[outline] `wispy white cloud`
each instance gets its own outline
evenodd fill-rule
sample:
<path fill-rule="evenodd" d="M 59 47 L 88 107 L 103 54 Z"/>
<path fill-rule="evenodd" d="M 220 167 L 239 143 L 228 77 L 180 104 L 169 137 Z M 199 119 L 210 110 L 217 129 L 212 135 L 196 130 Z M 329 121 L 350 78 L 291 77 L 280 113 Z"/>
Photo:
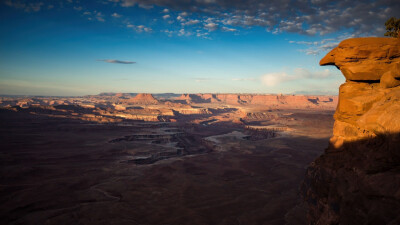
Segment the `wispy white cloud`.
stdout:
<path fill-rule="evenodd" d="M 200 21 L 196 19 L 192 20 L 190 20 L 184 23 L 181 24 L 184 26 L 189 25 L 193 25 L 201 23 L 200 22 Z"/>
<path fill-rule="evenodd" d="M 119 18 L 123 16 L 117 13 L 115 11 L 111 16 L 115 18 Z"/>
<path fill-rule="evenodd" d="M 154 8 L 154 6 L 153 5 L 145 4 L 139 4 L 139 7 L 145 9 L 149 10 L 150 9 Z"/>
<path fill-rule="evenodd" d="M 179 16 L 178 15 L 176 19 L 181 22 L 184 22 L 186 19 L 180 15 Z"/>
<path fill-rule="evenodd" d="M 318 55 L 324 52 L 329 51 L 338 46 L 338 45 L 342 40 L 354 37 L 356 35 L 352 34 L 345 33 L 334 38 L 328 38 L 317 41 L 309 42 L 311 41 L 292 41 L 294 40 L 289 41 L 289 43 L 307 46 L 307 48 L 303 49 L 299 49 L 300 52 L 304 52 L 307 55 Z"/>
<path fill-rule="evenodd" d="M 299 51 L 303 52 L 307 55 L 312 55 L 316 56 L 320 54 L 321 50 L 309 49 L 300 49 Z"/>
<path fill-rule="evenodd" d="M 41 10 L 41 9 L 44 5 L 44 3 L 42 2 L 26 3 L 23 1 L 13 0 L 15 1 L 7 0 L 3 2 L 5 3 L 4 4 L 10 7 L 12 7 L 18 9 L 22 9 L 26 12 L 37 12 Z"/>
<path fill-rule="evenodd" d="M 218 29 L 219 27 L 219 25 L 215 23 L 211 22 L 210 23 L 206 23 L 204 26 L 204 28 L 210 31 L 214 31 Z"/>
<path fill-rule="evenodd" d="M 98 20 L 97 21 L 101 22 L 105 22 L 104 16 L 101 12 L 97 12 L 96 16 L 94 17 Z"/>
<path fill-rule="evenodd" d="M 167 29 L 165 30 L 160 31 L 166 33 L 169 37 L 173 37 L 172 36 L 174 33 L 175 32 Z"/>
<path fill-rule="evenodd" d="M 289 41 L 289 43 L 293 43 L 303 45 L 314 45 L 318 43 L 318 42 L 303 41 Z"/>
<path fill-rule="evenodd" d="M 121 6 L 124 7 L 130 7 L 134 6 L 137 2 L 136 0 L 122 0 L 121 2 Z"/>
<path fill-rule="evenodd" d="M 153 31 L 152 28 L 144 26 L 145 25 L 134 25 L 129 23 L 125 26 L 128 28 L 130 28 L 134 30 L 139 33 L 145 32 L 149 33 Z"/>
<path fill-rule="evenodd" d="M 225 27 L 220 28 L 224 31 L 229 32 L 236 32 L 237 30 L 237 29 Z"/>
<path fill-rule="evenodd" d="M 83 8 L 80 6 L 74 6 L 73 9 L 77 11 L 81 11 Z"/>
<path fill-rule="evenodd" d="M 201 30 L 196 30 L 196 35 L 197 37 L 206 39 L 210 39 L 208 35 L 210 34 L 208 32 L 204 32 Z"/>
<path fill-rule="evenodd" d="M 178 16 L 187 17 L 188 15 L 188 13 L 186 12 L 182 12 L 178 14 L 180 15 Z"/>
<path fill-rule="evenodd" d="M 191 36 L 193 33 L 189 31 L 187 31 L 183 28 L 181 28 L 178 33 L 178 36 Z"/>

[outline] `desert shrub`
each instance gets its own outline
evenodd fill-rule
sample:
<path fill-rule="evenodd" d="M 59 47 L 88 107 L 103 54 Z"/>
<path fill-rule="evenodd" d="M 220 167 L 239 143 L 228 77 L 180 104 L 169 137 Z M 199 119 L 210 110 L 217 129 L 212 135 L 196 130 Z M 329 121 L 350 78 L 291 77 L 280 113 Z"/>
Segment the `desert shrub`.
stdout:
<path fill-rule="evenodd" d="M 398 19 L 394 18 L 396 17 L 392 17 L 386 21 L 385 24 L 386 30 L 387 30 L 384 36 L 395 37 L 400 38 L 400 18 Z"/>

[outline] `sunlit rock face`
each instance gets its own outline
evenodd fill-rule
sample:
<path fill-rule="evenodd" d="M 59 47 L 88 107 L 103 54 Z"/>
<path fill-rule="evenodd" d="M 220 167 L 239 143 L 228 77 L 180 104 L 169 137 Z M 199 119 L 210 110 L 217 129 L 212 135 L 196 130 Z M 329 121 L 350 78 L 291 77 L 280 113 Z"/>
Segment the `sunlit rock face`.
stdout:
<path fill-rule="evenodd" d="M 128 100 L 128 103 L 139 104 L 147 105 L 152 104 L 158 104 L 158 100 L 154 98 L 152 94 L 143 93 L 139 93 L 139 94 L 132 98 Z"/>
<path fill-rule="evenodd" d="M 400 60 L 400 39 L 390 38 L 353 38 L 342 42 L 321 60 L 320 65 L 334 65 L 341 70 L 346 79 L 346 83 L 342 84 L 339 90 L 339 103 L 334 117 L 335 121 L 333 136 L 325 153 L 313 162 L 308 169 L 305 181 L 302 188 L 304 196 L 309 206 L 309 224 L 400 224 Z"/>
<path fill-rule="evenodd" d="M 400 40 L 395 38 L 351 38 L 343 41 L 334 49 L 330 52 L 320 61 L 320 65 L 334 65 L 338 67 L 346 78 L 347 80 L 354 81 L 379 81 L 385 73 L 390 73 L 397 78 L 400 78 Z"/>
<path fill-rule="evenodd" d="M 191 103 L 219 103 L 233 105 L 260 105 L 283 108 L 289 108 L 293 109 L 298 108 L 320 108 L 329 109 L 334 108 L 337 104 L 337 96 L 315 96 L 293 95 L 274 95 L 252 94 L 183 94 L 176 100 L 183 100 L 190 104 Z"/>

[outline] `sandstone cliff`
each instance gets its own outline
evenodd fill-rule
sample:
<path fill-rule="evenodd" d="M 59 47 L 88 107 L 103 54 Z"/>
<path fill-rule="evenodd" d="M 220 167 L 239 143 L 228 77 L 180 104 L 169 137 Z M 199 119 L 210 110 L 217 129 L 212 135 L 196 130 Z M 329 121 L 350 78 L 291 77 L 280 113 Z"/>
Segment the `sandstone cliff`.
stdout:
<path fill-rule="evenodd" d="M 346 78 L 346 83 L 342 84 L 339 90 L 339 103 L 334 116 L 335 120 L 333 136 L 325 153 L 313 162 L 308 169 L 305 181 L 302 187 L 303 194 L 309 206 L 309 224 L 400 224 L 400 60 L 400 39 L 390 38 L 356 38 L 346 40 L 341 43 L 321 60 L 320 65 L 335 65 L 343 74 Z"/>
<path fill-rule="evenodd" d="M 134 97 L 127 100 L 127 103 L 143 105 L 157 104 L 159 103 L 157 99 L 154 98 L 152 94 L 142 93 L 140 93 Z"/>
<path fill-rule="evenodd" d="M 188 103 L 219 103 L 233 105 L 260 105 L 279 108 L 301 109 L 310 108 L 333 109 L 337 104 L 337 96 L 315 96 L 293 95 L 274 95 L 252 94 L 183 94 L 176 100 L 184 100 Z"/>

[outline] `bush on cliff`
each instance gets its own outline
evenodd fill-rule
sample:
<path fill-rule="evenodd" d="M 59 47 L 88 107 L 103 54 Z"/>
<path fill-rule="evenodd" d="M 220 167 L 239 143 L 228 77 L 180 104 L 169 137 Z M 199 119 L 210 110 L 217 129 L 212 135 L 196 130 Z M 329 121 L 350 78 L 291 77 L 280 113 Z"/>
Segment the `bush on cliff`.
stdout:
<path fill-rule="evenodd" d="M 398 19 L 394 18 L 396 17 L 392 17 L 386 21 L 385 24 L 387 32 L 383 35 L 385 36 L 394 37 L 400 38 L 400 18 Z"/>

